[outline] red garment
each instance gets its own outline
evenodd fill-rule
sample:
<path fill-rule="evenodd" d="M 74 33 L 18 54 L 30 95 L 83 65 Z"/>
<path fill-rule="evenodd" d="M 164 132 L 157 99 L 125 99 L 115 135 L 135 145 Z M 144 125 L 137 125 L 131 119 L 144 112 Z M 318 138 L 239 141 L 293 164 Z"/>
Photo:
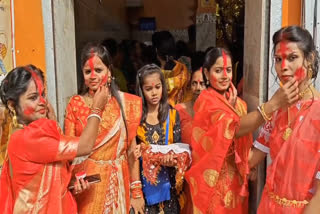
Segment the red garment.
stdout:
<path fill-rule="evenodd" d="M 191 142 L 192 152 L 192 165 L 190 170 L 186 174 L 186 178 L 191 188 L 192 199 L 195 213 L 247 213 L 245 202 L 248 195 L 247 188 L 247 175 L 249 171 L 248 162 L 248 156 L 250 148 L 252 144 L 252 136 L 250 135 L 236 139 L 234 135 L 239 126 L 240 121 L 240 117 L 246 114 L 246 104 L 238 97 L 235 109 L 230 105 L 224 97 L 211 88 L 209 88 L 201 93 L 194 106 L 195 114 L 192 127 L 192 138 Z"/>
<path fill-rule="evenodd" d="M 267 177 L 262 199 L 257 213 L 288 213 L 293 214 L 298 213 L 302 213 L 305 206 L 304 203 L 308 203 L 313 196 L 314 187 L 316 179 L 320 179 L 320 100 L 309 101 L 300 101 L 290 108 L 290 115 L 291 127 L 293 132 L 286 142 L 282 137 L 288 125 L 288 113 L 287 109 L 278 111 L 274 113 L 272 121 L 266 124 L 261 130 L 258 138 L 255 143 L 255 147 L 267 153 L 270 151 L 270 155 L 272 162 L 267 171 Z M 297 201 L 303 203 L 296 205 Z M 282 201 L 276 199 L 278 196 Z"/>
<path fill-rule="evenodd" d="M 1 176 L 0 191 L 0 210 L 4 213 L 59 213 L 77 213 L 77 207 L 72 195 L 67 188 L 70 180 L 71 174 L 68 161 L 75 158 L 77 151 L 79 138 L 73 137 L 73 138 L 60 135 L 59 128 L 56 122 L 48 119 L 38 119 L 22 129 L 15 132 L 11 135 L 8 146 L 8 154 L 12 171 L 12 177 L 10 173 L 8 158 L 5 162 Z"/>
<path fill-rule="evenodd" d="M 175 108 L 178 112 L 180 117 L 181 137 L 182 142 L 190 145 L 191 144 L 192 128 L 192 117 L 187 111 L 184 105 L 180 104 L 176 104 Z M 183 192 L 185 196 L 185 201 L 184 206 L 181 211 L 182 214 L 192 214 L 193 212 L 192 200 L 191 195 L 190 188 L 187 182 L 184 182 Z"/>
<path fill-rule="evenodd" d="M 192 131 L 191 133 L 192 125 L 192 116 L 190 115 L 182 104 L 177 104 L 175 107 L 175 108 L 178 112 L 180 117 L 181 137 L 182 142 L 184 143 L 191 144 L 191 137 Z"/>

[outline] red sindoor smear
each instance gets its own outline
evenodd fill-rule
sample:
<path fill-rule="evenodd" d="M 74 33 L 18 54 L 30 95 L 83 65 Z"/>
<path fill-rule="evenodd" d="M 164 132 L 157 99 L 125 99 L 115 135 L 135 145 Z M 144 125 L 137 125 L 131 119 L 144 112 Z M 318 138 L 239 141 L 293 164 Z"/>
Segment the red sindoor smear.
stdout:
<path fill-rule="evenodd" d="M 101 82 L 100 86 L 102 86 L 106 85 L 108 79 L 108 75 L 106 74 L 103 78 Z"/>
<path fill-rule="evenodd" d="M 227 76 L 227 56 L 224 51 L 222 51 L 223 59 L 223 73 L 226 78 Z"/>
<path fill-rule="evenodd" d="M 282 57 L 282 61 L 281 66 L 282 70 L 285 66 L 285 62 L 287 57 L 286 52 L 288 49 L 287 47 L 287 43 L 283 42 L 280 42 L 280 49 L 278 51 L 278 55 L 279 53 Z"/>
<path fill-rule="evenodd" d="M 42 103 L 46 103 L 46 102 L 43 96 L 43 91 L 44 89 L 43 84 L 40 78 L 39 77 L 34 71 L 30 70 L 28 71 L 31 73 L 33 80 L 34 80 L 39 94 L 41 104 Z"/>
<path fill-rule="evenodd" d="M 24 114 L 27 115 L 32 115 L 30 114 L 34 113 L 35 110 L 33 108 L 29 107 L 28 108 L 24 110 Z"/>
<path fill-rule="evenodd" d="M 95 71 L 93 62 L 94 54 L 92 49 L 91 52 L 91 56 L 89 60 L 89 65 L 91 70 L 91 74 L 90 77 L 93 78 L 95 74 Z"/>
<path fill-rule="evenodd" d="M 298 82 L 305 78 L 305 72 L 303 68 L 302 67 L 298 69 L 297 69 L 294 75 L 296 78 L 296 79 Z"/>

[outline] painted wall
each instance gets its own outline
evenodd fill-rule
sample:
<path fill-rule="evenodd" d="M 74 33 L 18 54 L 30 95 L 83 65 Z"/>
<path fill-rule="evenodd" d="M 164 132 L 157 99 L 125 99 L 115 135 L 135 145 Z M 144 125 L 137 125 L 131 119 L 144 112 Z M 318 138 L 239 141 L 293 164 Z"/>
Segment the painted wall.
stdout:
<path fill-rule="evenodd" d="M 302 0 L 283 0 L 282 7 L 282 26 L 297 25 L 301 25 L 301 16 Z"/>
<path fill-rule="evenodd" d="M 17 66 L 21 65 L 32 64 L 40 68 L 45 72 L 45 65 L 46 67 L 45 58 L 45 49 L 44 34 L 42 14 L 42 9 L 41 0 L 33 0 L 23 1 L 14 1 L 15 28 L 15 42 L 16 50 L 15 48 L 16 60 L 16 64 Z"/>

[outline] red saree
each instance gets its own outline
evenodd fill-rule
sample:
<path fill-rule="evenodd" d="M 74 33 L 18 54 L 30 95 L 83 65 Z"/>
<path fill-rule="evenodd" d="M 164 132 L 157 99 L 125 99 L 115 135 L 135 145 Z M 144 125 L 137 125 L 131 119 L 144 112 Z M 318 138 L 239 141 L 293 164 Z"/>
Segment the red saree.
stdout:
<path fill-rule="evenodd" d="M 68 161 L 73 159 L 76 155 L 78 147 L 78 138 L 72 138 L 60 135 L 60 130 L 56 122 L 48 119 L 39 119 L 20 130 L 18 130 L 11 135 L 8 146 L 8 155 L 12 168 L 11 172 L 9 165 L 8 158 L 6 159 L 1 176 L 0 191 L 0 209 L 4 214 L 19 213 L 38 213 L 42 214 L 52 213 L 56 214 L 69 213 L 73 214 L 77 213 L 77 207 L 72 195 L 67 188 L 71 177 L 71 173 Z"/>
<path fill-rule="evenodd" d="M 320 99 L 312 101 L 301 101 L 290 107 L 291 127 L 293 131 L 290 137 L 285 142 L 283 135 L 288 123 L 288 114 L 287 110 L 280 110 L 274 113 L 272 121 L 266 124 L 260 131 L 259 138 L 255 141 L 254 146 L 264 152 L 269 153 L 272 160 L 271 164 L 267 170 L 267 177 L 262 199 L 257 213 L 277 213 L 281 214 L 288 213 L 293 214 L 302 213 L 305 207 L 313 196 L 315 181 L 320 178 Z"/>
<path fill-rule="evenodd" d="M 178 112 L 180 117 L 181 135 L 181 141 L 190 145 L 191 143 L 191 137 L 192 131 L 191 133 L 192 125 L 192 116 L 190 115 L 182 104 L 177 104 L 175 107 L 175 108 Z"/>
<path fill-rule="evenodd" d="M 195 114 L 192 127 L 192 135 L 191 142 L 193 163 L 190 169 L 186 174 L 186 178 L 190 186 L 194 209 L 194 213 L 247 213 L 246 198 L 248 196 L 247 187 L 247 175 L 249 171 L 248 162 L 248 158 L 249 150 L 252 144 L 252 136 L 250 135 L 235 139 L 235 134 L 240 122 L 240 117 L 246 114 L 246 104 L 238 97 L 235 109 L 230 106 L 226 99 L 212 88 L 209 88 L 201 93 L 194 106 Z"/>
<path fill-rule="evenodd" d="M 92 185 L 89 190 L 77 195 L 76 199 L 78 206 L 79 213 L 128 213 L 130 208 L 130 178 L 127 152 L 131 142 L 136 135 L 137 128 L 140 123 L 142 108 L 142 103 L 139 97 L 129 94 L 120 92 L 120 96 L 124 111 L 127 125 L 128 137 L 122 117 L 119 105 L 113 96 L 106 106 L 102 115 L 102 120 L 99 126 L 98 136 L 94 145 L 92 153 L 88 156 L 76 158 L 73 163 L 75 166 L 73 172 L 85 171 L 87 175 L 100 174 L 101 178 L 101 182 Z M 77 95 L 72 97 L 66 109 L 65 126 L 65 134 L 72 136 L 80 136 L 86 124 L 88 115 L 90 114 L 90 108 L 82 96 Z"/>

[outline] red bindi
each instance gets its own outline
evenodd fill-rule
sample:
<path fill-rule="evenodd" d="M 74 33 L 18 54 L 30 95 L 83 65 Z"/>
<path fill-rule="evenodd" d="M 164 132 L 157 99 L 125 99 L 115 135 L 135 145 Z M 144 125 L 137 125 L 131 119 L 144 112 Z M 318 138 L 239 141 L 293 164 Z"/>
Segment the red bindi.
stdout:
<path fill-rule="evenodd" d="M 224 51 L 222 51 L 223 61 L 223 73 L 226 78 L 227 76 L 227 56 Z"/>
<path fill-rule="evenodd" d="M 92 49 L 91 52 L 91 56 L 89 60 L 89 64 L 91 71 L 90 79 L 91 78 L 93 78 L 95 74 L 94 66 L 93 62 L 94 54 Z"/>
<path fill-rule="evenodd" d="M 46 102 L 42 95 L 43 94 L 43 90 L 44 90 L 43 84 L 41 80 L 37 74 L 32 70 L 29 70 L 30 74 L 31 73 L 33 80 L 34 80 L 39 94 L 41 104 L 42 103 L 46 103 Z"/>

